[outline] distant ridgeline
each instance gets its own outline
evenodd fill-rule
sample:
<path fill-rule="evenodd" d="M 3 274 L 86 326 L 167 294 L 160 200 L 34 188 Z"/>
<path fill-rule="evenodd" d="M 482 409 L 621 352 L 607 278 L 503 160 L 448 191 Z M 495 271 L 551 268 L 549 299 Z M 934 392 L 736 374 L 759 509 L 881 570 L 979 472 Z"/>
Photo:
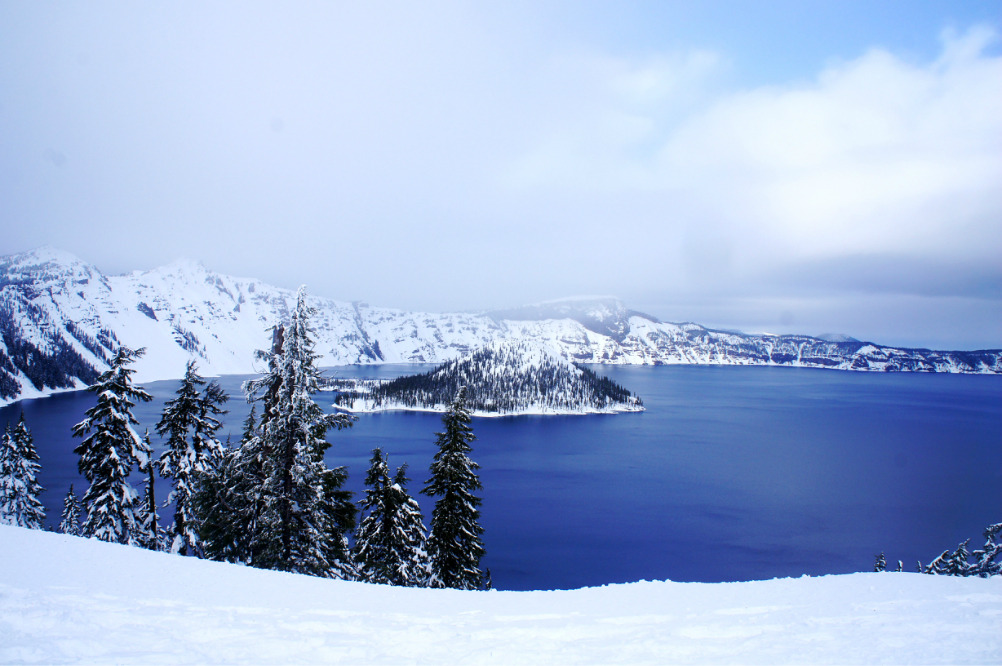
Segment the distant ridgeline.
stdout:
<path fill-rule="evenodd" d="M 137 382 L 180 378 L 191 359 L 208 375 L 256 373 L 255 352 L 266 338 L 263 328 L 273 322 L 287 322 L 296 294 L 255 279 L 220 275 L 191 260 L 122 275 L 106 275 L 89 263 L 53 247 L 0 257 L 0 404 L 86 387 L 107 367 L 119 345 L 148 351 L 135 365 Z M 543 347 L 566 360 L 586 364 L 661 365 L 669 364 L 793 366 L 876 372 L 933 372 L 1002 374 L 1002 350 L 944 351 L 890 347 L 845 337 L 821 338 L 802 335 L 756 335 L 709 329 L 694 323 L 670 323 L 631 309 L 613 297 L 567 299 L 507 310 L 481 313 L 431 313 L 406 311 L 311 296 L 319 366 L 394 363 L 440 364 L 492 343 L 516 340 Z"/>
<path fill-rule="evenodd" d="M 351 411 L 376 411 L 400 409 L 443 411 L 453 400 L 460 386 L 466 386 L 468 405 L 473 413 L 481 415 L 609 413 L 644 411 L 642 400 L 620 385 L 585 368 L 559 358 L 540 347 L 516 341 L 491 344 L 464 357 L 444 364 L 426 373 L 385 380 L 330 379 L 324 389 L 334 391 L 334 406 Z"/>

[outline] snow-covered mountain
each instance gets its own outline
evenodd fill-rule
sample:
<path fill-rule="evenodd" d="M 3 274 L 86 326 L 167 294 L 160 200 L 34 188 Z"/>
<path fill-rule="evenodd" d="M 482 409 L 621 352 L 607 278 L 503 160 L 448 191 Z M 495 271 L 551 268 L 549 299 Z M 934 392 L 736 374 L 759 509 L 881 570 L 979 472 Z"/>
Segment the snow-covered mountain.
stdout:
<path fill-rule="evenodd" d="M 643 403 L 639 398 L 614 382 L 558 356 L 551 351 L 521 340 L 504 340 L 491 343 L 463 357 L 449 361 L 426 373 L 404 376 L 391 380 L 366 380 L 340 379 L 330 382 L 336 392 L 335 405 L 353 411 L 412 410 L 446 411 L 460 387 L 466 387 L 467 405 L 474 415 L 489 416 L 524 414 L 577 414 L 631 412 L 644 411 Z"/>
<path fill-rule="evenodd" d="M 69 253 L 48 247 L 0 258 L 0 403 L 86 385 L 101 371 L 115 346 L 146 347 L 147 353 L 136 365 L 138 381 L 180 377 L 189 358 L 196 359 L 203 374 L 255 373 L 254 350 L 268 346 L 268 327 L 286 319 L 296 294 L 255 280 L 216 274 L 196 262 L 182 261 L 149 271 L 110 276 Z M 893 348 L 847 339 L 831 341 L 805 336 L 749 335 L 711 330 L 693 323 L 671 324 L 630 310 L 614 299 L 581 299 L 548 303 L 509 311 L 478 314 L 410 312 L 312 296 L 321 365 L 380 363 L 442 363 L 496 340 L 522 339 L 544 347 L 563 358 L 582 363 L 784 365 L 846 369 L 984 373 L 1002 373 L 1002 351 L 952 352 Z"/>

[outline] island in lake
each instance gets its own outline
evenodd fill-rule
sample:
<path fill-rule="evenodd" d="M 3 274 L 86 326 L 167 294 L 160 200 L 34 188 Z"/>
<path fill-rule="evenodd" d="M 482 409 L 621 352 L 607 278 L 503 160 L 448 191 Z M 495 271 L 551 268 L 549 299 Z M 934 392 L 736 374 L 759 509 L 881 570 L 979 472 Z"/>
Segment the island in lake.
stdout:
<path fill-rule="evenodd" d="M 542 347 L 519 341 L 505 341 L 487 345 L 463 357 L 443 364 L 426 373 L 404 376 L 391 380 L 334 378 L 326 380 L 323 389 L 332 392 L 334 408 L 352 412 L 368 412 L 392 410 L 445 411 L 461 386 L 466 386 L 467 406 L 475 416 L 491 416 L 542 414 L 603 414 L 644 411 L 641 399 L 622 386 L 588 369 L 561 358 Z"/>

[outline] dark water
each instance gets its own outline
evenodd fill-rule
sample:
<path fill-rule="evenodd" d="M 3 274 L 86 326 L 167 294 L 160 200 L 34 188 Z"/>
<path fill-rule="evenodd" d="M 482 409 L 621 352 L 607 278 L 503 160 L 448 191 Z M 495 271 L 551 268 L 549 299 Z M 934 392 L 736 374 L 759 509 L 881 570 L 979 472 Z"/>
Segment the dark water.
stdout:
<path fill-rule="evenodd" d="M 601 367 L 595 368 L 642 396 L 649 410 L 641 415 L 475 418 L 474 458 L 482 467 L 486 561 L 500 589 L 566 588 L 637 580 L 726 581 L 869 570 L 877 552 L 885 551 L 890 562 L 902 559 L 908 569 L 969 537 L 977 544 L 984 526 L 1002 520 L 1002 378 L 958 375 L 872 374 L 766 367 Z M 329 465 L 348 465 L 353 489 L 360 490 L 372 447 L 387 450 L 392 467 L 408 462 L 415 495 L 426 477 L 441 416 L 414 412 L 363 415 L 351 431 L 330 434 Z M 78 476 L 70 428 L 94 402 L 89 392 L 80 392 L 24 402 L 0 410 L 0 424 L 15 420 L 23 408 L 40 453 L 49 521 L 57 524 L 63 496 L 72 481 L 81 495 L 86 482 Z M 177 382 L 146 384 L 157 400 L 136 410 L 141 423 L 152 428 Z M 220 381 L 233 397 L 228 425 L 236 440 L 248 406 L 239 397 L 240 378 L 226 377 Z M 415 371 L 414 365 L 336 369 L 341 376 L 388 376 Z M 431 500 L 420 496 L 427 517 Z"/>

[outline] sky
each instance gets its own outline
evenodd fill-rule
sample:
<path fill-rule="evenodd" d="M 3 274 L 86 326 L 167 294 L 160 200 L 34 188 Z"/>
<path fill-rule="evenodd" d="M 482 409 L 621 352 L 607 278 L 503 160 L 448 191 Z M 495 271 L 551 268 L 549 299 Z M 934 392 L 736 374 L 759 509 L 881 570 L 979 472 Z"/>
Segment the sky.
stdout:
<path fill-rule="evenodd" d="M 53 244 L 111 274 L 150 269 L 183 257 L 201 261 L 212 270 L 292 288 L 305 283 L 315 295 L 416 311 L 487 310 L 579 295 L 611 295 L 660 319 L 754 332 L 841 333 L 886 344 L 955 349 L 1002 348 L 1002 1 L 714 1 L 298 2 L 0 2 L 0 255 Z"/>

